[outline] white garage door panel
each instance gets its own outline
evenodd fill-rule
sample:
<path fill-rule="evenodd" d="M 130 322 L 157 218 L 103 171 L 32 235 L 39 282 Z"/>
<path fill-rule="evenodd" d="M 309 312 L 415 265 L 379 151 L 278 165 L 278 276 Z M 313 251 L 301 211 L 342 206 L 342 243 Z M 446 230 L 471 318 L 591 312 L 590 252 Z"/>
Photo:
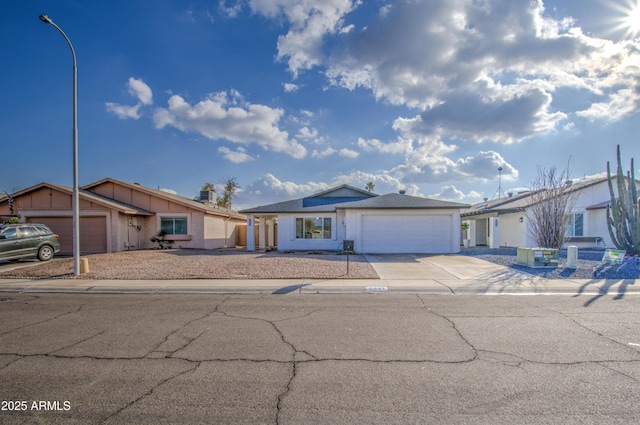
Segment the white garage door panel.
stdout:
<path fill-rule="evenodd" d="M 362 233 L 363 243 L 362 251 L 367 253 L 451 253 L 451 216 L 378 216 L 370 215 L 363 217 Z"/>

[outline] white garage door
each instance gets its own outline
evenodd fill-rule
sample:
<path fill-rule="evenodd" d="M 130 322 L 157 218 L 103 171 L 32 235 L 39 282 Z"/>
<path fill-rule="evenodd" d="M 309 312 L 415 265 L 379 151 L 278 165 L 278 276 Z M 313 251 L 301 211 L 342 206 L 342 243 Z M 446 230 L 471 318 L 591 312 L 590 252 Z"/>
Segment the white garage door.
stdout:
<path fill-rule="evenodd" d="M 363 217 L 362 236 L 362 252 L 367 253 L 451 253 L 452 237 L 452 217 L 447 215 L 433 216 L 383 216 L 367 215 Z"/>

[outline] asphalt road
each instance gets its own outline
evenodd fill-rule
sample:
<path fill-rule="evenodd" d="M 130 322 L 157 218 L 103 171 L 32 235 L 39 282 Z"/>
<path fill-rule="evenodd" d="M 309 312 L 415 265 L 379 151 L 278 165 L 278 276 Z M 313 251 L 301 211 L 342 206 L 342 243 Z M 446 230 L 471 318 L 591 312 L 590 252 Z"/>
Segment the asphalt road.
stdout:
<path fill-rule="evenodd" d="M 118 294 L 34 294 L 0 293 L 0 424 L 232 424 L 630 424 L 640 420 L 640 297 L 631 295 L 618 299 L 612 296 L 440 296 L 396 294 L 288 295 Z"/>

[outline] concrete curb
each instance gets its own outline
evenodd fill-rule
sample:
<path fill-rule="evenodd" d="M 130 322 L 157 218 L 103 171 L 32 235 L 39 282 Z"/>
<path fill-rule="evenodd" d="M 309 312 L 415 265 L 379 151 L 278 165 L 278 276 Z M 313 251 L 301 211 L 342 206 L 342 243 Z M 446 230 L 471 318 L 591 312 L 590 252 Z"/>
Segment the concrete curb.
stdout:
<path fill-rule="evenodd" d="M 571 295 L 640 294 L 640 284 L 636 284 L 636 280 L 552 280 L 540 279 L 487 281 L 474 279 L 462 280 L 425 280 L 365 279 L 359 280 L 329 279 L 217 280 L 213 279 L 197 280 L 155 280 L 151 281 L 125 280 L 40 279 L 36 280 L 22 279 L 0 279 L 0 292 L 43 293 L 103 293 L 107 294 L 126 293 L 161 294 L 197 293 L 241 294 L 245 293 L 274 294 L 278 295 L 299 294 L 334 293 L 338 294 L 355 293 L 390 294 L 397 293 L 446 295 Z"/>

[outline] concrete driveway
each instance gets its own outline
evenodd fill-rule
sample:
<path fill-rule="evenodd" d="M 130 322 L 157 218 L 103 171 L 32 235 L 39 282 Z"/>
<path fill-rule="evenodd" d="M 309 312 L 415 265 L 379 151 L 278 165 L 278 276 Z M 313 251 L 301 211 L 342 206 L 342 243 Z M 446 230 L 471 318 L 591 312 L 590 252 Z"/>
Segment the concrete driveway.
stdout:
<path fill-rule="evenodd" d="M 504 273 L 511 272 L 510 268 L 472 257 L 459 255 L 401 254 L 365 254 L 366 259 L 371 263 L 381 279 L 402 280 L 414 280 L 437 279 L 445 280 L 484 279 L 495 277 L 504 278 Z"/>
<path fill-rule="evenodd" d="M 575 291 L 579 288 L 580 283 L 568 280 L 549 280 L 503 266 L 472 257 L 459 255 L 417 254 L 365 254 L 366 258 L 374 268 L 381 280 L 380 284 L 392 288 L 413 289 L 428 288 L 433 292 L 440 288 L 439 292 L 460 294 L 467 293 L 479 294 L 486 293 L 538 293 Z"/>
<path fill-rule="evenodd" d="M 0 272 L 6 272 L 26 267 L 29 267 L 35 265 L 43 263 L 35 258 L 25 258 L 27 259 L 22 259 L 15 261 L 4 260 L 0 260 Z"/>

